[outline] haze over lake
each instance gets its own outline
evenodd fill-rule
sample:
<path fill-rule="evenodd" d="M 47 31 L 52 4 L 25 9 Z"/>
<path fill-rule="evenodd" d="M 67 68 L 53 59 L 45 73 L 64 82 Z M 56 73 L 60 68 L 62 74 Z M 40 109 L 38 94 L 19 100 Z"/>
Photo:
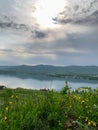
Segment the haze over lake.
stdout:
<path fill-rule="evenodd" d="M 64 86 L 65 80 L 45 80 L 29 79 L 23 79 L 15 77 L 6 76 L 0 75 L 0 84 L 3 85 L 7 86 L 9 88 L 18 88 L 18 87 L 30 89 L 39 89 L 37 90 L 44 88 L 48 89 L 52 89 L 57 90 L 57 91 L 62 89 Z M 91 87 L 93 89 L 98 87 L 98 82 L 92 81 L 86 82 L 88 81 L 81 81 L 83 80 L 79 81 L 80 80 L 73 81 L 69 80 L 68 82 L 70 87 L 73 89 L 80 87 Z"/>

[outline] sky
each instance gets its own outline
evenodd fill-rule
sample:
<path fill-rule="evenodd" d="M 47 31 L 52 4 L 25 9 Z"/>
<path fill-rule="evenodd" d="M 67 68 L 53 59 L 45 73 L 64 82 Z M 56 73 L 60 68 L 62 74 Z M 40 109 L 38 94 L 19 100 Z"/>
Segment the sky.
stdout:
<path fill-rule="evenodd" d="M 98 65 L 98 59 L 97 61 L 98 51 L 98 0 L 0 0 L 0 65 L 24 65 L 22 64 L 31 65 L 43 64 L 48 65 L 65 66 L 72 65 Z"/>

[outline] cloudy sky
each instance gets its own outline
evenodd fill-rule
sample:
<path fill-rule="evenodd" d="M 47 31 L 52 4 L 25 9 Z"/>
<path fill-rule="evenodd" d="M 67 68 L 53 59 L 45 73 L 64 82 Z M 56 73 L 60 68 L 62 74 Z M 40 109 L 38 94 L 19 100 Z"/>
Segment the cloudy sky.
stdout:
<path fill-rule="evenodd" d="M 98 65 L 98 58 L 97 60 L 98 52 L 98 0 L 0 0 L 0 65 L 19 65 L 23 64 L 32 65 L 40 64 L 59 65 Z"/>

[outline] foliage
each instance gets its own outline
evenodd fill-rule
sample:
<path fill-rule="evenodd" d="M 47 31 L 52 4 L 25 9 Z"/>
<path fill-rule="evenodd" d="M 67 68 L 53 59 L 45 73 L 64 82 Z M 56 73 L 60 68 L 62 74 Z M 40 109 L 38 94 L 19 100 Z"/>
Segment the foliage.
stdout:
<path fill-rule="evenodd" d="M 47 90 L 30 90 L 18 88 L 19 89 L 8 89 L 6 88 L 0 91 L 0 130 L 97 130 L 98 128 L 98 89 L 94 90 L 91 89 L 86 87 L 84 88 L 78 88 L 74 91 L 70 91 L 70 88 L 67 82 L 65 82 L 65 86 L 60 93 L 52 90 L 53 91 Z M 88 90 L 89 91 L 84 91 L 84 89 Z"/>
<path fill-rule="evenodd" d="M 62 94 L 66 94 L 70 93 L 70 88 L 67 81 L 66 80 L 65 85 L 62 89 L 61 92 Z"/>

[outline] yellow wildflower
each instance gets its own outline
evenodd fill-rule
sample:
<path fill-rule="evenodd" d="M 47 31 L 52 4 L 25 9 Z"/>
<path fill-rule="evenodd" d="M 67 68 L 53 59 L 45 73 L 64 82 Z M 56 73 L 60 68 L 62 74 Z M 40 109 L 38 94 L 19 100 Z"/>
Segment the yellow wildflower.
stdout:
<path fill-rule="evenodd" d="M 14 95 L 12 95 L 11 98 L 14 98 Z"/>
<path fill-rule="evenodd" d="M 7 118 L 8 117 L 4 116 L 4 120 L 7 120 Z"/>
<path fill-rule="evenodd" d="M 83 100 L 82 99 L 81 104 L 86 102 Z"/>
<path fill-rule="evenodd" d="M 11 100 L 9 103 L 11 106 L 13 104 Z"/>
<path fill-rule="evenodd" d="M 8 107 L 5 107 L 5 110 L 8 111 Z"/>
<path fill-rule="evenodd" d="M 96 126 L 96 122 L 92 121 L 93 126 L 97 127 Z"/>
<path fill-rule="evenodd" d="M 16 99 L 18 99 L 18 96 L 16 96 Z"/>
<path fill-rule="evenodd" d="M 89 119 L 88 124 L 88 126 L 91 126 L 91 121 Z"/>
<path fill-rule="evenodd" d="M 85 108 L 88 108 L 88 106 L 85 106 Z"/>

